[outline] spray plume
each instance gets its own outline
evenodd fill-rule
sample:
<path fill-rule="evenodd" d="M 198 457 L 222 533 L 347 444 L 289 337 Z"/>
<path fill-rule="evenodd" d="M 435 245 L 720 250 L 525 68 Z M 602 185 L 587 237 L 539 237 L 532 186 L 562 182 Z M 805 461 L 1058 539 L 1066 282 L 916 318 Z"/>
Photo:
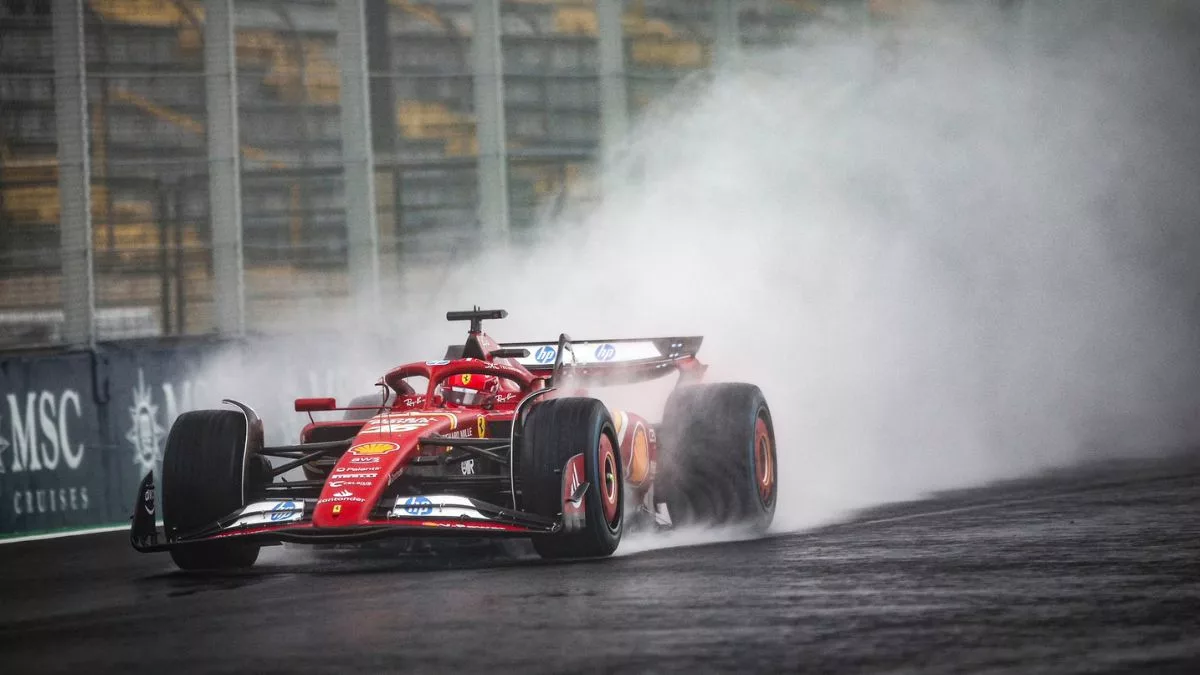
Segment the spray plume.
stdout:
<path fill-rule="evenodd" d="M 507 308 L 512 316 L 491 329 L 501 340 L 552 339 L 562 330 L 578 337 L 705 334 L 702 355 L 715 379 L 751 381 L 762 386 L 776 418 L 782 480 L 776 529 L 808 527 L 856 508 L 1121 452 L 1142 452 L 1197 441 L 1200 404 L 1197 319 L 1197 197 L 1195 51 L 1164 34 L 1161 22 L 1108 15 L 1061 7 L 1029 24 L 983 10 L 929 12 L 892 27 L 882 41 L 830 22 L 804 30 L 786 47 L 747 54 L 737 65 L 687 85 L 646 113 L 626 148 L 604 166 L 602 202 L 577 205 L 541 228 L 533 244 L 480 252 L 470 265 L 406 270 L 395 309 L 396 352 L 351 360 L 364 384 L 394 362 L 436 356 L 430 350 L 462 338 L 440 313 L 474 304 Z M 657 415 L 666 390 L 649 397 L 619 390 L 611 403 Z"/>

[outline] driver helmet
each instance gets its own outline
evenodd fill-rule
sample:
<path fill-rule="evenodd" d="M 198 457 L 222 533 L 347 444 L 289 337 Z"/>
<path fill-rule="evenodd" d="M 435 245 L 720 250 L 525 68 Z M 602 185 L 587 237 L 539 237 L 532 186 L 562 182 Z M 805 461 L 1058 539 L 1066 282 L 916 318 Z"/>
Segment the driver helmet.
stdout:
<path fill-rule="evenodd" d="M 442 394 L 446 403 L 463 406 L 480 407 L 490 407 L 493 403 L 499 388 L 499 378 L 495 376 L 468 373 L 451 376 L 442 387 Z"/>

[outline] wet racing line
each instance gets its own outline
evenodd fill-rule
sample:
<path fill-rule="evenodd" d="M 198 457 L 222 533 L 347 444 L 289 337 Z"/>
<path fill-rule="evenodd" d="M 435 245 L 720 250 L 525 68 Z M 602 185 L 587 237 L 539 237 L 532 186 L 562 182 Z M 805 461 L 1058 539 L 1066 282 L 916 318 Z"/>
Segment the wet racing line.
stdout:
<path fill-rule="evenodd" d="M 155 672 L 343 672 L 364 670 L 442 672 L 743 672 L 814 671 L 1013 672 L 1200 672 L 1200 452 L 1162 459 L 1116 462 L 885 506 L 815 531 L 754 540 L 648 550 L 599 561 L 559 564 L 508 557 L 519 549 L 478 549 L 461 556 L 398 554 L 385 549 L 314 552 L 293 546 L 266 549 L 259 567 L 247 572 L 205 576 L 175 572 L 167 556 L 134 554 L 122 532 L 0 545 L 0 660 L 6 672 L 141 670 Z"/>

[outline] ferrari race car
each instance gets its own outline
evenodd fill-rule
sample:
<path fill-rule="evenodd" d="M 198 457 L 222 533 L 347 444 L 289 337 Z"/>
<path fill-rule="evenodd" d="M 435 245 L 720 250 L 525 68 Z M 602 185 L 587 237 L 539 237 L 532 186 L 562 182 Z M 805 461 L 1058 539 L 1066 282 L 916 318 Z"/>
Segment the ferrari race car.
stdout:
<path fill-rule="evenodd" d="M 248 567 L 256 561 L 261 546 L 282 543 L 352 543 L 388 537 L 527 537 L 541 558 L 601 557 L 613 553 L 626 530 L 655 530 L 689 524 L 723 524 L 765 531 L 773 518 L 777 494 L 775 438 L 769 408 L 758 386 L 736 383 L 700 384 L 705 368 L 696 358 L 700 337 L 575 341 L 562 334 L 556 342 L 498 344 L 482 331 L 482 321 L 505 318 L 507 311 L 477 309 L 446 314 L 448 320 L 471 322 L 466 344 L 451 346 L 444 359 L 410 363 L 390 370 L 379 383 L 380 394 L 357 398 L 342 408 L 331 398 L 296 398 L 295 410 L 310 414 L 297 445 L 265 447 L 262 421 L 250 406 L 226 399 L 236 409 L 187 411 L 176 420 L 167 439 L 160 486 L 163 529 L 157 528 L 154 472 L 143 478 L 134 508 L 131 541 L 137 551 L 169 551 L 176 565 L 186 570 Z M 631 412 L 612 410 L 588 394 L 587 386 L 642 382 L 674 373 L 680 376 L 657 425 Z M 313 412 L 341 411 L 341 419 L 314 421 Z M 303 480 L 283 480 L 282 474 L 303 470 Z"/>

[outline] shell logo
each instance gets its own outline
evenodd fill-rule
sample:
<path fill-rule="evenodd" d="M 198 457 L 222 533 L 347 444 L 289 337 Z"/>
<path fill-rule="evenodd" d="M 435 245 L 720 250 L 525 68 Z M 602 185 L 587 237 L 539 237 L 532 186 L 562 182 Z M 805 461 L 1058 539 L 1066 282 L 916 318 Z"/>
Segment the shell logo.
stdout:
<path fill-rule="evenodd" d="M 400 446 L 398 444 L 390 442 L 370 442 L 357 445 L 350 448 L 350 452 L 356 455 L 380 455 L 389 453 L 398 450 Z"/>
<path fill-rule="evenodd" d="M 639 484 L 646 480 L 649 470 L 649 441 L 645 426 L 638 424 L 634 428 L 628 473 L 628 481 L 633 484 Z"/>

